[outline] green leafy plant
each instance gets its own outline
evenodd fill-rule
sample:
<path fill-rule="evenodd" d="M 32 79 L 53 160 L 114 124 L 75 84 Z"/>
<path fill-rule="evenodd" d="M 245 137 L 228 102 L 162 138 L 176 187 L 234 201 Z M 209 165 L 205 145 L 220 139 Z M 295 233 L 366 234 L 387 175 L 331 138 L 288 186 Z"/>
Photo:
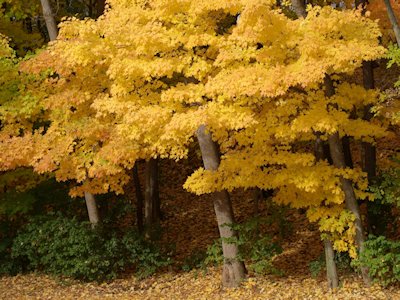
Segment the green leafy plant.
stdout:
<path fill-rule="evenodd" d="M 211 266 L 209 265 L 217 266 L 222 264 L 224 260 L 222 249 L 222 246 L 221 239 L 218 239 L 213 242 L 213 244 L 207 247 L 206 256 L 204 262 L 205 266 Z"/>
<path fill-rule="evenodd" d="M 281 272 L 272 265 L 272 260 L 274 256 L 282 252 L 282 248 L 278 244 L 274 242 L 270 236 L 261 230 L 264 225 L 268 225 L 272 223 L 271 217 L 262 218 L 258 217 L 255 217 L 242 224 L 233 225 L 233 228 L 239 232 L 239 236 L 236 242 L 239 246 L 240 258 L 246 262 L 248 269 L 258 274 L 267 274 L 271 273 L 281 275 Z"/>
<path fill-rule="evenodd" d="M 16 260 L 24 262 L 26 270 L 36 270 L 50 274 L 66 276 L 86 281 L 101 281 L 115 278 L 128 267 L 134 267 L 138 278 L 143 278 L 152 274 L 159 268 L 170 263 L 169 259 L 164 257 L 161 252 L 156 246 L 145 241 L 140 235 L 133 231 L 129 231 L 123 235 L 119 235 L 100 226 L 93 231 L 88 222 L 80 222 L 73 218 L 69 219 L 61 216 L 55 217 L 38 217 L 21 231 L 14 240 L 11 252 L 11 257 Z"/>
<path fill-rule="evenodd" d="M 226 240 L 225 242 L 237 244 L 239 247 L 239 260 L 246 261 L 246 265 L 248 269 L 258 274 L 272 274 L 270 273 L 281 275 L 282 273 L 273 266 L 272 261 L 273 257 L 283 251 L 279 245 L 272 241 L 271 237 L 264 233 L 260 232 L 260 223 L 266 222 L 269 219 L 252 218 L 243 224 L 226 225 L 231 227 L 238 232 L 238 237 L 233 239 Z M 224 260 L 222 248 L 221 238 L 213 242 L 207 249 L 205 252 L 197 252 L 188 258 L 183 265 L 184 270 L 190 270 L 196 268 L 207 268 L 207 266 L 217 266 L 222 264 Z"/>
<path fill-rule="evenodd" d="M 326 267 L 325 262 L 323 255 L 320 255 L 318 258 L 310 262 L 309 263 L 309 269 L 312 277 L 314 278 L 318 277 L 325 268 Z"/>
<path fill-rule="evenodd" d="M 400 241 L 392 241 L 383 236 L 377 236 L 370 235 L 368 239 L 365 243 L 365 249 L 360 255 L 358 259 L 352 262 L 352 266 L 359 267 L 364 266 L 368 268 L 369 274 L 375 281 L 385 286 L 396 282 L 400 280 Z"/>
<path fill-rule="evenodd" d="M 395 233 L 397 229 L 396 226 L 397 222 L 392 222 L 396 216 L 392 214 L 392 207 L 400 207 L 400 195 L 399 191 L 400 185 L 400 168 L 392 168 L 381 173 L 373 185 L 368 188 L 374 195 L 374 201 L 369 203 L 368 204 L 368 213 L 371 220 L 374 220 L 372 231 L 375 235 L 386 235 L 389 228 Z M 389 219 L 391 226 L 389 226 Z M 393 160 L 397 162 L 397 159 Z"/>
<path fill-rule="evenodd" d="M 182 270 L 186 272 L 190 271 L 194 269 L 201 269 L 205 268 L 205 261 L 207 257 L 207 252 L 203 250 L 196 249 L 196 250 L 192 252 L 189 256 L 184 259 L 182 266 Z"/>
<path fill-rule="evenodd" d="M 318 276 L 322 274 L 320 273 L 326 270 L 326 266 L 325 255 L 323 252 L 318 258 L 312 261 L 308 264 L 311 275 L 314 278 L 318 277 Z M 349 271 L 350 267 L 351 261 L 350 257 L 347 252 L 336 252 L 335 255 L 334 260 L 338 271 Z"/>

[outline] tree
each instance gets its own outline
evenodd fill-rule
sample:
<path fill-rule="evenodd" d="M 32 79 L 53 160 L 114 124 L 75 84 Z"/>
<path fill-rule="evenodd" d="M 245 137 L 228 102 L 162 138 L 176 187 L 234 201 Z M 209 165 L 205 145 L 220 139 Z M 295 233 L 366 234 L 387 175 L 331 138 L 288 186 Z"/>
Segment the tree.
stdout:
<path fill-rule="evenodd" d="M 45 20 L 48 33 L 51 41 L 55 40 L 57 38 L 58 32 L 57 24 L 55 20 L 55 17 L 50 4 L 49 0 L 41 0 L 42 9 L 43 11 L 43 15 Z"/>
<path fill-rule="evenodd" d="M 392 26 L 393 30 L 395 34 L 396 41 L 398 46 L 400 47 L 400 28 L 398 22 L 391 4 L 390 0 L 384 0 L 384 1 L 387 11 L 388 16 Z"/>
<path fill-rule="evenodd" d="M 205 1 L 198 3 L 190 0 L 131 2 L 132 1 L 110 1 L 111 9 L 97 20 L 79 20 L 72 18 L 62 24 L 59 38 L 50 48 L 34 61 L 33 68 L 52 67 L 55 73 L 44 82 L 49 95 L 40 101 L 50 125 L 31 138 L 35 146 L 34 158 L 27 162 L 39 172 L 54 172 L 58 180 L 75 180 L 78 184 L 71 192 L 77 196 L 84 192 L 101 193 L 111 191 L 120 192 L 129 179 L 128 173 L 138 159 L 165 158 L 181 159 L 187 155 L 188 147 L 197 132 L 205 167 L 198 170 L 188 178 L 185 187 L 195 193 L 215 193 L 214 202 L 225 253 L 223 282 L 225 286 L 237 286 L 244 275 L 242 266 L 235 256 L 235 231 L 226 229 L 234 219 L 226 192 L 237 188 L 277 189 L 274 201 L 298 207 L 306 207 L 309 220 L 319 222 L 321 232 L 329 232 L 335 249 L 356 256 L 354 214 L 345 209 L 345 191 L 340 187 L 343 182 L 354 184 L 357 197 L 366 197 L 366 180 L 361 170 L 329 165 L 326 161 L 318 161 L 306 145 L 315 142 L 315 132 L 319 132 L 323 140 L 345 135 L 361 140 L 370 141 L 385 134 L 384 127 L 361 119 L 351 119 L 349 115 L 354 106 L 367 105 L 377 102 L 377 93 L 345 82 L 345 75 L 353 72 L 363 61 L 381 57 L 385 50 L 378 44 L 379 30 L 375 23 L 362 16 L 359 11 L 338 11 L 328 7 L 316 7 L 309 11 L 307 18 L 292 20 L 278 10 L 268 1 Z M 338 82 L 335 95 L 324 95 L 324 79 L 332 75 Z M 218 144 L 222 159 L 217 156 L 211 141 Z"/>

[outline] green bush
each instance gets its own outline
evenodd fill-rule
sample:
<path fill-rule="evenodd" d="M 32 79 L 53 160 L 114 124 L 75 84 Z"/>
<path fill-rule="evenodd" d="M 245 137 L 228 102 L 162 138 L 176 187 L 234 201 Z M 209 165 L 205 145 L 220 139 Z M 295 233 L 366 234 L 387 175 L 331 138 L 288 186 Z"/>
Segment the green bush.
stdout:
<path fill-rule="evenodd" d="M 11 258 L 11 250 L 12 244 L 16 234 L 16 227 L 20 226 L 19 222 L 11 222 L 8 218 L 0 219 L 0 275 L 15 275 L 21 271 L 22 267 L 22 262 Z"/>
<path fill-rule="evenodd" d="M 183 262 L 182 269 L 182 270 L 186 272 L 190 271 L 194 269 L 204 269 L 205 267 L 205 260 L 207 256 L 207 255 L 206 251 L 197 249 L 195 251 L 191 253 L 187 258 L 186 256 Z"/>
<path fill-rule="evenodd" d="M 335 254 L 334 259 L 337 270 L 340 271 L 345 272 L 354 271 L 351 267 L 351 259 L 347 252 L 335 252 Z M 322 272 L 322 271 L 326 271 L 326 268 L 325 253 L 322 253 L 318 258 L 312 261 L 308 264 L 311 275 L 314 278 L 318 277 Z"/>
<path fill-rule="evenodd" d="M 14 240 L 11 251 L 11 255 L 14 260 L 23 261 L 27 271 L 35 270 L 50 274 L 66 276 L 87 281 L 99 281 L 113 279 L 128 267 L 134 266 L 138 277 L 145 277 L 153 273 L 159 268 L 168 264 L 170 259 L 164 258 L 158 248 L 142 239 L 136 232 L 130 231 L 120 236 L 107 230 L 106 228 L 99 226 L 95 229 L 91 228 L 89 223 L 59 216 L 55 218 L 43 217 L 37 218 L 23 229 Z"/>
<path fill-rule="evenodd" d="M 266 221 L 259 218 L 253 218 L 242 224 L 229 225 L 239 233 L 238 238 L 230 239 L 226 242 L 237 244 L 239 248 L 239 253 L 238 260 L 245 261 L 248 269 L 258 274 L 281 274 L 281 272 L 272 265 L 272 260 L 275 255 L 279 254 L 282 250 L 280 246 L 273 242 L 271 238 L 266 234 L 261 233 L 259 229 L 262 222 Z M 198 251 L 198 250 L 185 260 L 182 268 L 187 271 L 196 268 L 200 268 L 204 269 L 208 266 L 217 266 L 222 264 L 224 260 L 223 256 L 221 239 L 217 239 L 212 245 L 208 246 L 206 251 Z"/>
<path fill-rule="evenodd" d="M 362 252 L 357 260 L 352 263 L 356 267 L 364 266 L 368 268 L 370 277 L 371 276 L 374 281 L 386 286 L 400 280 L 400 242 L 388 240 L 383 236 L 379 236 L 377 237 L 370 235 L 368 239 L 365 243 L 365 247 L 363 253 Z"/>
<path fill-rule="evenodd" d="M 248 269 L 258 274 L 281 274 L 281 272 L 272 265 L 272 260 L 274 256 L 282 252 L 282 248 L 277 243 L 273 242 L 271 237 L 267 234 L 262 232 L 261 229 L 263 224 L 270 224 L 270 220 L 267 218 L 261 218 L 255 217 L 244 223 L 232 226 L 239 232 L 239 237 L 236 242 L 239 247 L 239 251 L 241 260 L 246 261 Z"/>

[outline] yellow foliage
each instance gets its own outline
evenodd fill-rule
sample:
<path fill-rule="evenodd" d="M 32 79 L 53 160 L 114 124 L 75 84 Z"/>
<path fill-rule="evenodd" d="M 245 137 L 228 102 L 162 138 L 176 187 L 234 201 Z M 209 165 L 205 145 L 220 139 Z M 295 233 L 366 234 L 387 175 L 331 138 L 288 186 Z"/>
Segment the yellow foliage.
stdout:
<path fill-rule="evenodd" d="M 55 172 L 58 180 L 76 180 L 80 185 L 73 190 L 74 196 L 89 191 L 96 193 L 111 191 L 120 192 L 127 181 L 127 173 L 138 159 L 159 157 L 183 159 L 199 125 L 205 124 L 220 147 L 222 158 L 218 171 L 198 170 L 188 178 L 184 187 L 198 194 L 238 188 L 273 188 L 277 190 L 275 201 L 309 209 L 310 220 L 319 222 L 321 230 L 331 232 L 338 250 L 352 250 L 353 220 L 343 208 L 343 195 L 339 180 L 341 176 L 351 179 L 359 188 L 358 195 L 364 196 L 365 176 L 357 170 L 337 170 L 324 161 L 318 162 L 310 151 L 317 130 L 323 138 L 337 131 L 360 140 L 371 141 L 385 134 L 384 126 L 350 117 L 352 109 L 377 102 L 377 93 L 346 83 L 337 84 L 337 96 L 327 99 L 322 88 L 325 75 L 334 75 L 342 83 L 344 74 L 352 73 L 363 61 L 380 58 L 385 52 L 378 40 L 380 34 L 378 25 L 355 10 L 338 11 L 330 7 L 311 7 L 306 19 L 292 20 L 275 8 L 270 0 L 193 1 L 189 0 L 109 0 L 110 9 L 98 20 L 70 18 L 62 23 L 58 40 L 50 45 L 48 50 L 31 63 L 31 69 L 52 68 L 54 73 L 41 85 L 49 93 L 40 100 L 50 124 L 44 133 L 38 132 L 32 136 L 35 153 L 27 163 L 40 172 Z"/>

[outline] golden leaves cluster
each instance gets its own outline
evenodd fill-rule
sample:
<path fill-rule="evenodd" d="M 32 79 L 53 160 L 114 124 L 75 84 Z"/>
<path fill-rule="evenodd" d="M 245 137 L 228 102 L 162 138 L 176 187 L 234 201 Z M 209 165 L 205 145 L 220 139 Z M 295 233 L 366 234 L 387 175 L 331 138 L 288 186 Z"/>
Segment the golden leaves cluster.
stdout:
<path fill-rule="evenodd" d="M 312 7 L 305 19 L 293 20 L 286 16 L 269 0 L 194 1 L 188 0 L 109 0 L 110 9 L 97 20 L 79 20 L 71 18 L 62 23 L 59 38 L 42 57 L 55 74 L 44 81 L 49 93 L 40 100 L 50 122 L 45 133 L 34 134 L 36 154 L 30 164 L 39 172 L 54 171 L 59 180 L 73 179 L 82 185 L 75 190 L 77 194 L 89 191 L 96 193 L 111 191 L 119 192 L 136 160 L 157 157 L 180 159 L 185 157 L 196 130 L 201 124 L 205 124 L 221 148 L 222 160 L 219 169 L 213 172 L 200 169 L 187 179 L 185 187 L 198 194 L 227 189 L 260 187 L 277 189 L 275 201 L 313 210 L 311 220 L 320 221 L 322 229 L 334 218 L 340 224 L 352 218 L 343 216 L 343 196 L 339 181 L 340 175 L 351 179 L 362 193 L 366 180 L 359 170 L 337 170 L 323 161 L 317 162 L 311 150 L 317 131 L 323 139 L 335 132 L 369 142 L 385 134 L 384 126 L 351 117 L 352 110 L 377 102 L 377 93 L 346 82 L 342 75 L 352 73 L 363 61 L 380 58 L 386 52 L 379 44 L 379 29 L 376 23 L 365 17 L 357 10 L 338 11 L 330 7 Z M 325 75 L 333 75 L 338 79 L 337 94 L 331 98 L 325 97 L 322 86 Z M 350 226 L 345 232 L 338 224 L 332 233 L 352 232 Z M 337 248 L 346 248 L 340 242 Z"/>

